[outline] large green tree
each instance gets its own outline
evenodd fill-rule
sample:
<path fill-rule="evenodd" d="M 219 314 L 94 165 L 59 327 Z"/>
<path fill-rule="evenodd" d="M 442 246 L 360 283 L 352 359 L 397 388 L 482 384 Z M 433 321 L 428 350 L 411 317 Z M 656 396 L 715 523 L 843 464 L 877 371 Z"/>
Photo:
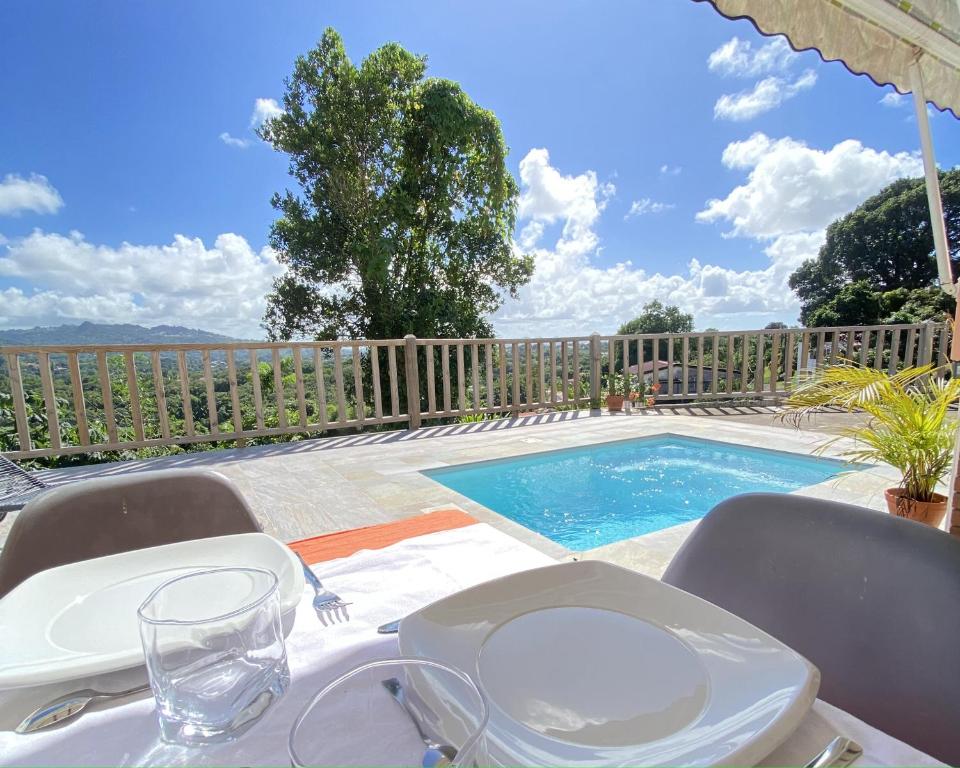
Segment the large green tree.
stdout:
<path fill-rule="evenodd" d="M 532 276 L 532 257 L 515 254 L 512 241 L 518 196 L 517 184 L 506 167 L 507 148 L 496 115 L 474 103 L 455 81 L 426 77 L 426 60 L 393 43 L 382 46 L 356 66 L 348 59 L 340 35 L 328 28 L 316 48 L 297 59 L 283 99 L 283 113 L 263 124 L 259 135 L 290 158 L 289 170 L 300 189 L 275 195 L 271 202 L 281 215 L 272 226 L 271 241 L 285 270 L 269 296 L 264 325 L 272 338 L 315 337 L 395 338 L 410 333 L 423 337 L 492 335 L 487 316 L 500 306 L 506 293 L 513 295 Z"/>
<path fill-rule="evenodd" d="M 694 319 L 693 314 L 685 313 L 677 306 L 664 304 L 657 299 L 645 304 L 638 316 L 620 326 L 617 335 L 631 335 L 665 333 L 688 333 L 693 331 Z M 649 340 L 644 342 L 644 358 L 647 362 L 653 359 L 653 342 Z M 630 345 L 630 356 L 629 365 L 637 365 L 637 354 L 636 345 Z M 665 354 L 666 344 L 661 342 L 658 358 Z M 674 356 L 680 355 L 680 345 L 674 344 Z M 620 354 L 619 350 L 616 354 L 616 360 L 620 363 Z"/>
<path fill-rule="evenodd" d="M 924 178 L 898 180 L 828 227 L 825 241 L 816 259 L 806 260 L 790 278 L 790 286 L 799 296 L 801 303 L 801 321 L 806 325 L 831 325 L 840 317 L 843 324 L 871 324 L 883 319 L 881 295 L 902 289 L 913 292 L 913 302 L 904 301 L 889 313 L 898 312 L 900 318 L 927 319 L 899 311 L 909 304 L 918 308 L 920 315 L 938 310 L 943 300 L 928 290 L 935 286 L 937 273 Z M 954 271 L 957 275 L 960 264 L 960 168 L 940 173 L 941 192 Z M 898 301 L 901 294 L 896 294 L 887 304 Z M 868 298 L 866 291 L 877 295 Z"/>
<path fill-rule="evenodd" d="M 620 326 L 617 332 L 620 335 L 628 335 L 658 333 L 681 333 L 692 332 L 694 323 L 693 315 L 682 311 L 678 306 L 664 304 L 658 300 L 653 300 L 644 305 L 639 315 Z"/>

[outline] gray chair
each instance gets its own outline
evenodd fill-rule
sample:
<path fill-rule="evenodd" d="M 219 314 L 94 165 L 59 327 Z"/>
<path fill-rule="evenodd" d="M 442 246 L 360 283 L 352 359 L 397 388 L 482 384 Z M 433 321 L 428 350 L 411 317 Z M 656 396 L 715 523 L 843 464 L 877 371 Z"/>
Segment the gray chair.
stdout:
<path fill-rule="evenodd" d="M 261 531 L 253 513 L 233 483 L 217 472 L 192 470 L 160 470 L 86 480 L 50 490 L 26 504 L 15 519 L 0 555 L 0 597 L 33 574 L 55 566 L 136 549 L 216 536 Z"/>
<path fill-rule="evenodd" d="M 960 540 L 925 525 L 859 507 L 796 495 L 746 494 L 722 502 L 707 514 L 674 557 L 662 580 L 699 596 L 750 621 L 807 657 L 823 673 L 819 697 L 885 732 L 954 766 L 960 763 Z"/>

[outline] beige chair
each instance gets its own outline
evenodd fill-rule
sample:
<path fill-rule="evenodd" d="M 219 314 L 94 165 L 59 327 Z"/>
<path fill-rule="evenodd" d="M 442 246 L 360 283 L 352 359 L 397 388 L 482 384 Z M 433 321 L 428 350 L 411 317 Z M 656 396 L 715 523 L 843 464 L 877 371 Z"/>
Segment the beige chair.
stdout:
<path fill-rule="evenodd" d="M 819 697 L 952 766 L 960 763 L 960 540 L 917 522 L 833 501 L 790 494 L 744 494 L 721 502 L 704 517 L 668 565 L 663 580 L 739 615 L 795 649 L 820 668 L 822 678 Z"/>
<path fill-rule="evenodd" d="M 211 471 L 189 470 L 160 470 L 87 480 L 52 489 L 25 505 L 14 522 L 0 556 L 0 597 L 33 574 L 60 565 L 126 551 L 208 537 L 261 531 L 256 518 L 234 484 L 221 474 Z"/>

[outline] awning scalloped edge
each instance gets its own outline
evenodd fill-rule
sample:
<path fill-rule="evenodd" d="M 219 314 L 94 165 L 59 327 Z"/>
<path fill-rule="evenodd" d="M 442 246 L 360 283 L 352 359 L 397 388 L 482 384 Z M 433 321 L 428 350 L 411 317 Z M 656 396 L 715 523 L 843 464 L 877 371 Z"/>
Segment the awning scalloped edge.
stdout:
<path fill-rule="evenodd" d="M 736 15 L 727 13 L 720 8 L 714 0 L 693 0 L 698 3 L 708 3 L 723 17 L 733 21 L 746 20 L 750 22 L 757 32 L 766 37 L 783 36 L 792 50 L 799 53 L 810 50 L 815 51 L 824 62 L 840 62 L 851 74 L 868 78 L 879 87 L 890 86 L 900 94 L 905 95 L 911 92 L 902 90 L 894 83 L 890 81 L 882 81 L 877 79 L 867 71 L 859 71 L 853 67 L 841 57 L 828 58 L 821 49 L 815 46 L 797 47 L 787 34 L 781 31 L 765 31 L 754 18 L 747 14 Z M 940 106 L 935 100 L 927 98 L 927 102 L 942 113 L 949 113 L 955 118 L 960 119 L 960 113 L 949 107 Z"/>

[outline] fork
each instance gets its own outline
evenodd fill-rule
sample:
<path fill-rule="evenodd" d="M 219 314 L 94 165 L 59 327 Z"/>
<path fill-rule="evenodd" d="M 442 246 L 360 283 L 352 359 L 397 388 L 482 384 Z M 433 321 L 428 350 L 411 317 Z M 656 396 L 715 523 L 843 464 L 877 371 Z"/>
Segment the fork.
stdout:
<path fill-rule="evenodd" d="M 336 594 L 326 589 L 316 575 L 299 554 L 296 555 L 301 562 L 306 579 L 314 590 L 315 595 L 312 601 L 312 605 L 319 619 L 324 626 L 328 626 L 328 617 L 331 624 L 339 620 L 349 621 L 349 615 L 346 608 L 350 603 L 345 602 Z"/>
<path fill-rule="evenodd" d="M 829 743 L 826 748 L 804 765 L 804 768 L 840 768 L 849 765 L 862 755 L 862 747 L 856 742 L 846 738 L 838 736 Z"/>

